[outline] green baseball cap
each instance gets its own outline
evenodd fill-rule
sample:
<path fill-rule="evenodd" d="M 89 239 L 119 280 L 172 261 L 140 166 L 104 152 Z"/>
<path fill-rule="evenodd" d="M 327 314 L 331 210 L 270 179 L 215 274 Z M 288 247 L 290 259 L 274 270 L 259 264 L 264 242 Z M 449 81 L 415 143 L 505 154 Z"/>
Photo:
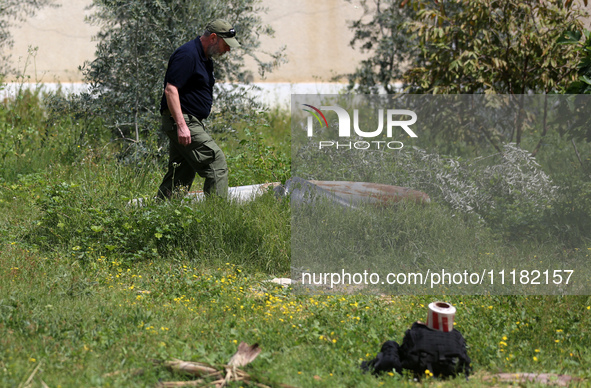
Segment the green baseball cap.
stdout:
<path fill-rule="evenodd" d="M 235 48 L 240 47 L 239 42 L 235 38 L 236 32 L 230 23 L 222 19 L 217 19 L 207 24 L 206 29 L 209 33 L 214 33 L 224 39 L 224 40 L 230 47 Z"/>

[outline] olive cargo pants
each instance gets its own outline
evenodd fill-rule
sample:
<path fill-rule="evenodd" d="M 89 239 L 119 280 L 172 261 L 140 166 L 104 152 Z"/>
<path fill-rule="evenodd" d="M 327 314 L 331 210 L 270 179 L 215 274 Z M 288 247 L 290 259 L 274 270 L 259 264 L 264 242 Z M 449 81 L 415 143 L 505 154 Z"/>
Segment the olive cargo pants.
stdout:
<path fill-rule="evenodd" d="M 162 199 L 171 197 L 176 190 L 189 190 L 193 182 L 196 173 L 205 179 L 203 190 L 206 195 L 215 194 L 226 199 L 228 190 L 228 170 L 225 156 L 220 148 L 206 131 L 202 121 L 190 115 L 183 114 L 191 135 L 191 143 L 186 146 L 178 144 L 177 126 L 170 114 L 166 112 L 162 115 L 162 130 L 170 138 L 170 143 L 168 169 L 159 188 L 157 197 Z"/>

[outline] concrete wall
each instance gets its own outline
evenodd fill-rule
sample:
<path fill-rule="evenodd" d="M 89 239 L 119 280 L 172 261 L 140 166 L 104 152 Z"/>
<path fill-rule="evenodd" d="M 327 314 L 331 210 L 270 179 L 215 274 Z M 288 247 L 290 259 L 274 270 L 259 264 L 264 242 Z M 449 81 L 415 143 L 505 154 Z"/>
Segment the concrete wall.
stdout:
<path fill-rule="evenodd" d="M 360 58 L 359 54 L 348 46 L 353 34 L 347 29 L 347 21 L 361 17 L 362 9 L 343 0 L 264 0 L 262 5 L 268 8 L 268 13 L 263 15 L 264 22 L 271 25 L 276 31 L 274 38 L 262 37 L 262 50 L 273 52 L 285 44 L 288 62 L 267 76 L 263 81 L 272 82 L 303 82 L 328 81 L 331 76 L 353 71 Z M 85 23 L 84 18 L 91 12 L 86 9 L 91 0 L 55 0 L 62 6 L 58 8 L 45 8 L 12 30 L 15 44 L 11 51 L 13 63 L 21 72 L 28 57 L 28 46 L 38 47 L 36 58 L 36 75 L 32 64 L 27 67 L 27 74 L 31 76 L 31 81 L 41 80 L 45 82 L 78 82 L 82 80 L 82 75 L 78 68 L 86 60 L 91 60 L 94 56 L 95 43 L 91 39 L 98 32 L 98 28 Z M 262 81 L 258 74 L 254 61 L 248 61 L 249 68 L 253 70 L 253 81 Z"/>
<path fill-rule="evenodd" d="M 319 81 L 326 82 L 336 75 L 353 72 L 362 57 L 359 52 L 352 49 L 349 44 L 352 38 L 353 34 L 347 25 L 347 21 L 359 19 L 363 13 L 357 2 L 347 2 L 343 0 L 296 0 L 292 1 L 278 0 L 267 0 L 262 2 L 268 7 L 268 12 L 263 19 L 275 29 L 275 38 L 262 38 L 262 48 L 268 51 L 274 51 L 285 44 L 288 62 L 268 75 L 265 80 L 272 82 L 289 82 L 293 83 Z"/>
<path fill-rule="evenodd" d="M 55 0 L 61 6 L 57 8 L 50 7 L 44 8 L 35 15 L 11 30 L 15 43 L 11 51 L 13 66 L 22 72 L 28 59 L 29 64 L 26 69 L 26 74 L 30 76 L 32 82 L 40 81 L 45 82 L 80 82 L 82 76 L 78 68 L 86 60 L 90 60 L 94 57 L 95 45 L 91 38 L 98 32 L 98 28 L 85 23 L 85 17 L 91 12 L 85 9 L 87 5 L 92 3 L 88 0 Z M 39 47 L 34 59 L 28 53 L 28 47 Z"/>
<path fill-rule="evenodd" d="M 263 0 L 262 4 L 268 8 L 268 13 L 262 15 L 265 23 L 270 24 L 276 31 L 274 38 L 262 37 L 262 50 L 273 51 L 284 45 L 288 47 L 286 53 L 288 62 L 262 80 L 258 75 L 254 61 L 247 62 L 254 75 L 253 81 L 293 83 L 327 82 L 335 75 L 352 72 L 363 57 L 360 53 L 350 48 L 349 43 L 352 37 L 352 33 L 347 26 L 347 21 L 358 19 L 363 14 L 357 0 L 350 2 L 342 0 Z M 89 12 L 86 8 L 91 2 L 90 0 L 55 0 L 62 6 L 58 8 L 44 8 L 35 16 L 13 29 L 15 45 L 11 52 L 14 66 L 22 71 L 28 56 L 29 46 L 38 47 L 38 51 L 35 59 L 36 69 L 31 62 L 27 68 L 27 74 L 31 76 L 31 81 L 56 82 L 81 82 L 82 76 L 78 68 L 84 61 L 93 59 L 95 43 L 91 39 L 99 30 L 84 21 Z"/>

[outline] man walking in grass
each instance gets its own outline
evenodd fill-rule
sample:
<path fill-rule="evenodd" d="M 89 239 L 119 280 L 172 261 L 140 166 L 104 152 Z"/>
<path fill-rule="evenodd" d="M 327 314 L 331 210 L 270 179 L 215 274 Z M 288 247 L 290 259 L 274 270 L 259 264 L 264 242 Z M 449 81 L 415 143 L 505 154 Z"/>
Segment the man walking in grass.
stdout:
<path fill-rule="evenodd" d="M 218 58 L 231 50 L 240 46 L 235 37 L 235 29 L 226 20 L 218 19 L 208 24 L 203 35 L 181 46 L 170 57 L 164 81 L 164 91 L 161 102 L 162 129 L 170 139 L 168 170 L 165 175 L 157 193 L 157 198 L 170 199 L 175 191 L 185 192 L 189 190 L 196 174 L 204 178 L 204 194 L 215 194 L 221 197 L 226 197 L 228 188 L 228 171 L 225 157 L 222 151 L 206 131 L 203 121 L 210 115 L 213 99 L 213 88 L 215 82 L 212 59 Z"/>

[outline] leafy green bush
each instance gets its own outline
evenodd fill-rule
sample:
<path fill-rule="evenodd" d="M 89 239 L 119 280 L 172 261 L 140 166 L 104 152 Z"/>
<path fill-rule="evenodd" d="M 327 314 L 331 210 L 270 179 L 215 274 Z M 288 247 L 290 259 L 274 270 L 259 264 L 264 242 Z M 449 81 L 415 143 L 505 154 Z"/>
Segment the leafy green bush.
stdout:
<path fill-rule="evenodd" d="M 85 184 L 61 183 L 47 188 L 38 203 L 43 215 L 36 226 L 27 237 L 30 242 L 48 250 L 69 250 L 72 256 L 86 262 L 101 256 L 128 261 L 162 258 L 192 257 L 195 262 L 208 263 L 219 263 L 230 262 L 267 271 L 284 271 L 288 268 L 289 252 L 289 208 L 287 203 L 276 200 L 271 193 L 250 203 L 240 204 L 213 198 L 203 202 L 183 202 L 163 203 L 146 201 L 144 206 L 129 205 L 121 200 L 109 200 L 87 195 Z"/>
<path fill-rule="evenodd" d="M 290 160 L 289 156 L 270 145 L 266 145 L 263 135 L 254 133 L 249 129 L 245 129 L 243 139 L 239 141 L 239 148 L 227 157 L 230 173 L 230 182 L 231 186 L 271 182 L 280 182 L 284 183 L 290 176 Z"/>
<path fill-rule="evenodd" d="M 577 67 L 577 71 L 579 78 L 566 87 L 563 91 L 568 94 L 591 94 L 591 31 L 585 29 L 584 31 L 570 30 L 565 31 L 558 40 L 558 43 L 564 45 L 575 45 L 577 50 L 581 55 L 580 61 Z M 586 38 L 582 42 L 580 41 L 582 37 Z"/>
<path fill-rule="evenodd" d="M 529 233 L 538 231 L 546 209 L 556 194 L 556 186 L 528 151 L 513 144 L 507 144 L 503 146 L 503 152 L 477 158 L 447 157 L 415 147 L 393 155 L 378 150 L 343 154 L 330 149 L 302 148 L 297 156 L 298 171 L 305 171 L 306 178 L 325 180 L 346 180 L 382 183 L 412 188 L 426 192 L 434 201 L 446 204 L 453 210 L 477 215 L 490 226 L 508 236 L 519 237 Z"/>
<path fill-rule="evenodd" d="M 591 239 L 589 232 L 591 229 L 591 180 L 587 179 L 573 179 L 563 178 L 560 179 L 556 197 L 546 209 L 543 226 L 551 233 L 560 237 L 560 239 L 569 245 L 578 245 L 582 242 L 587 244 Z"/>
<path fill-rule="evenodd" d="M 73 141 L 77 127 L 64 124 L 63 118 L 50 116 L 46 112 L 43 101 L 44 97 L 39 89 L 30 90 L 22 88 L 14 99 L 6 99 L 0 106 L 0 158 L 4 167 L 0 173 L 5 179 L 14 179 L 19 174 L 25 174 L 37 171 L 55 163 L 60 157 L 73 148 L 78 148 L 79 143 Z"/>

